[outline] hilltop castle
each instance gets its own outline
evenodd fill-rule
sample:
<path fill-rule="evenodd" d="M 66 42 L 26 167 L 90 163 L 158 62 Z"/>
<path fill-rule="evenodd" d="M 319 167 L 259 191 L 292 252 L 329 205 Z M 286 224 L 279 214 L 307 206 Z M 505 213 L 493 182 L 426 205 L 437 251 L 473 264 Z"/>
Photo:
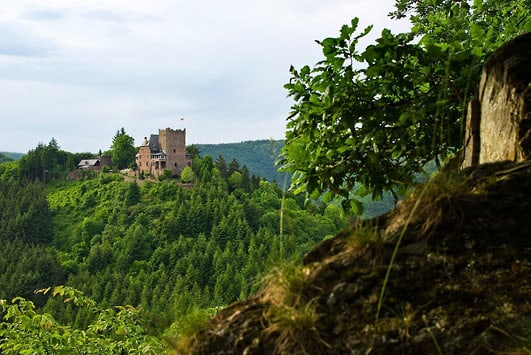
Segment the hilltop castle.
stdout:
<path fill-rule="evenodd" d="M 163 175 L 165 170 L 171 170 L 171 176 L 180 175 L 185 166 L 191 166 L 192 162 L 192 156 L 186 153 L 185 141 L 186 135 L 186 129 L 180 130 L 174 130 L 167 128 L 163 130 L 159 129 L 159 134 L 151 134 L 150 138 L 145 137 L 144 142 L 140 147 L 136 157 L 136 164 L 139 173 L 143 172 L 146 175 L 150 175 L 156 177 Z"/>

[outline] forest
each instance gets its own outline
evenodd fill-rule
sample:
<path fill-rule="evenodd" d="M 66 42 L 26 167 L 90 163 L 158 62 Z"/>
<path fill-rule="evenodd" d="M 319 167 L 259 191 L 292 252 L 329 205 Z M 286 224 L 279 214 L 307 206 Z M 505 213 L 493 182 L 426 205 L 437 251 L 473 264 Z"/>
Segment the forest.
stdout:
<path fill-rule="evenodd" d="M 286 192 L 273 183 L 249 173 L 247 166 L 240 166 L 234 158 L 228 163 L 223 159 L 196 155 L 193 163 L 194 185 L 180 183 L 179 179 L 126 181 L 123 175 L 103 172 L 85 175 L 81 180 L 65 180 L 64 175 L 73 160 L 80 157 L 61 150 L 53 139 L 48 145 L 40 145 L 20 159 L 0 165 L 0 236 L 3 246 L 0 258 L 0 299 L 11 300 L 18 296 L 34 305 L 39 314 L 49 314 L 53 320 L 73 331 L 90 329 L 104 312 L 116 312 L 119 306 L 133 306 L 146 334 L 159 337 L 180 319 L 190 314 L 206 314 L 247 296 L 258 289 L 263 274 L 270 266 L 283 260 L 297 260 L 316 243 L 345 227 L 346 216 L 339 205 L 305 202 L 305 197 Z M 34 291 L 62 285 L 70 292 L 77 292 L 101 309 L 100 313 Z M 9 334 L 4 322 L 0 336 Z M 0 345 L 6 353 L 9 345 Z"/>
<path fill-rule="evenodd" d="M 358 42 L 372 30 L 371 26 L 359 31 L 357 17 L 340 28 L 339 35 L 318 41 L 324 58 L 314 66 L 292 67 L 290 81 L 284 85 L 294 103 L 287 119 L 286 139 L 280 153 L 279 167 L 293 176 L 289 190 L 250 172 L 250 167 L 233 157 L 203 155 L 198 147 L 189 147 L 194 158 L 191 179 L 134 180 L 112 172 L 90 173 L 77 180 L 66 180 L 68 171 L 75 169 L 77 161 L 94 156 L 90 153 L 64 152 L 54 139 L 33 149 L 17 160 L 4 159 L 0 166 L 0 239 L 3 244 L 0 261 L 0 352 L 7 354 L 86 353 L 160 353 L 173 348 L 180 338 L 193 333 L 205 320 L 232 302 L 246 298 L 261 287 L 261 281 L 273 265 L 301 262 L 301 257 L 316 244 L 343 230 L 367 209 L 367 199 L 391 198 L 395 203 L 417 183 L 430 164 L 438 169 L 448 169 L 460 152 L 468 100 L 473 99 L 484 60 L 504 42 L 531 29 L 530 0 L 505 1 L 497 0 L 454 1 L 397 0 L 391 18 L 409 18 L 412 25 L 410 32 L 394 34 L 386 30 L 367 48 L 357 49 Z M 132 166 L 134 149 L 123 127 L 115 136 L 110 152 L 120 169 Z"/>

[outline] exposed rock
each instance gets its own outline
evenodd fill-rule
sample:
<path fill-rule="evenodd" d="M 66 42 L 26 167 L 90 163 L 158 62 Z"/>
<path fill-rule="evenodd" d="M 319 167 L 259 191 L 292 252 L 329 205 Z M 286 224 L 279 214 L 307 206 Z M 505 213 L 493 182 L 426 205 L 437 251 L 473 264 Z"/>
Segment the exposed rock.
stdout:
<path fill-rule="evenodd" d="M 190 352 L 201 354 L 279 354 L 283 353 L 338 354 L 491 354 L 531 347 L 531 222 L 531 162 L 519 163 L 501 162 L 468 169 L 458 174 L 442 174 L 413 193 L 400 208 L 379 222 L 369 221 L 354 227 L 315 247 L 304 259 L 304 264 L 296 268 L 282 267 L 273 274 L 264 289 L 246 301 L 236 303 L 218 313 L 192 341 Z M 391 266 L 382 304 L 378 303 L 389 265 Z M 396 247 L 396 258 L 391 262 Z"/>
<path fill-rule="evenodd" d="M 477 100 L 472 101 L 469 105 L 467 121 L 467 129 L 465 145 L 465 160 L 463 166 L 472 166 L 482 163 L 505 160 L 520 161 L 531 158 L 531 32 L 519 36 L 508 42 L 498 49 L 487 61 L 484 66 Z"/>

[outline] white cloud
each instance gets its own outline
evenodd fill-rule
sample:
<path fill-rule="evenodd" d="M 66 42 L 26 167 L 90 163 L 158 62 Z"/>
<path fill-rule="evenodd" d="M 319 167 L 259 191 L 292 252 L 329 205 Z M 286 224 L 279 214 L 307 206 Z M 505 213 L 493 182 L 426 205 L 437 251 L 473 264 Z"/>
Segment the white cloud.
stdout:
<path fill-rule="evenodd" d="M 0 150 L 24 152 L 55 136 L 62 148 L 71 151 L 94 151 L 108 148 L 115 131 L 123 126 L 138 142 L 145 136 L 164 127 L 187 128 L 188 143 L 210 143 L 275 138 L 283 138 L 285 122 L 290 104 L 283 86 L 289 79 L 289 66 L 312 65 L 321 58 L 320 49 L 314 40 L 337 35 L 341 26 L 357 15 L 361 20 L 360 28 L 373 23 L 379 27 L 404 26 L 391 23 L 385 16 L 393 4 L 392 0 L 330 0 L 326 2 L 313 0 L 259 0 L 255 1 L 231 0 L 222 1 L 204 0 L 194 2 L 169 0 L 49 0 L 45 2 L 32 0 L 17 0 L 3 5 L 0 14 L 0 32 L 9 34 L 9 40 L 0 40 L 0 115 L 2 122 L 0 133 Z"/>
<path fill-rule="evenodd" d="M 0 56 L 32 57 L 38 57 L 48 55 L 53 51 L 54 47 L 51 43 L 46 43 L 43 39 L 27 30 L 18 28 L 9 24 L 3 23 L 0 20 L 0 33 L 2 34 L 0 38 Z"/>

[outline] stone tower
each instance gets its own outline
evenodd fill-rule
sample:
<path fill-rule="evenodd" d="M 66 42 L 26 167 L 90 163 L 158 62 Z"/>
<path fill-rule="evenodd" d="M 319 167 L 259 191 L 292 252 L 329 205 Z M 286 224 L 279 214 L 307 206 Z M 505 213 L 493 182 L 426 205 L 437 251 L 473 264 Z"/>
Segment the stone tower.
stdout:
<path fill-rule="evenodd" d="M 161 150 L 166 153 L 166 169 L 170 169 L 172 171 L 172 175 L 180 174 L 186 165 L 186 151 L 185 146 L 186 129 L 181 130 L 179 129 L 174 130 L 169 128 L 164 129 L 159 129 L 159 141 Z"/>

